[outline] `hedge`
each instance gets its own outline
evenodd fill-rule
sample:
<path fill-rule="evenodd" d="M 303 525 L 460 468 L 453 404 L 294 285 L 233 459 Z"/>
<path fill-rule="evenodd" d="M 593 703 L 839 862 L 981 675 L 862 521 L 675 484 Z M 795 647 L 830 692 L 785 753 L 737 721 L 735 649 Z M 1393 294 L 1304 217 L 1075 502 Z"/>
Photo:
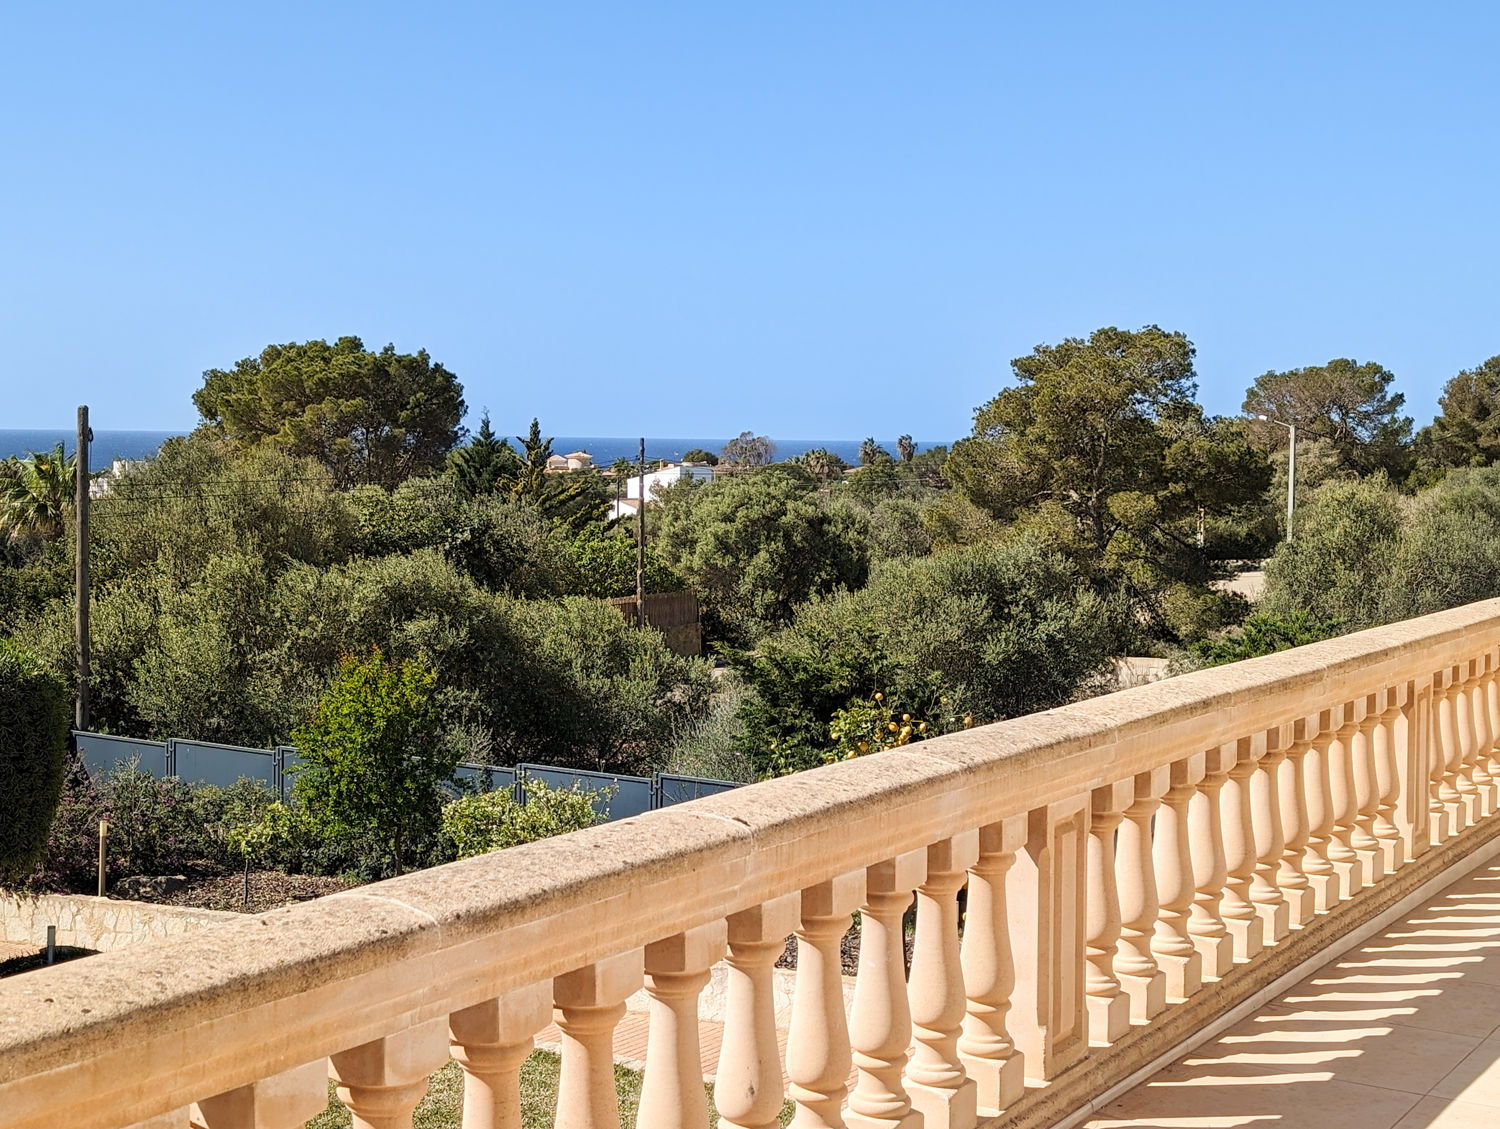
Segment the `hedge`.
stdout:
<path fill-rule="evenodd" d="M 7 640 L 0 640 L 0 883 L 13 884 L 26 878 L 46 847 L 50 827 L 61 797 L 66 763 L 71 707 L 67 689 L 62 681 L 46 671 L 36 656 Z"/>

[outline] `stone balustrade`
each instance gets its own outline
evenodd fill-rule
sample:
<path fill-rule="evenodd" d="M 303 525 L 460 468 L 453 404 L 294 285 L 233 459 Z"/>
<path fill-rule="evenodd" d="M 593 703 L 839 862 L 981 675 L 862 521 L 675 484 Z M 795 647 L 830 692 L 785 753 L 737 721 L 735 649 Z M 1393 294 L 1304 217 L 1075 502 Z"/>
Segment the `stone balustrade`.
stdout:
<path fill-rule="evenodd" d="M 696 1007 L 711 966 L 727 957 L 725 1031 L 714 1084 L 719 1127 L 770 1129 L 789 1098 L 797 1129 L 940 1129 L 1053 1124 L 1174 1046 L 1497 832 L 1497 743 L 1500 739 L 1500 601 L 1490 601 L 1248 662 L 1201 672 L 807 773 L 0 982 L 0 1127 L 290 1129 L 323 1107 L 330 1076 L 356 1127 L 407 1129 L 429 1073 L 453 1057 L 465 1071 L 464 1129 L 519 1127 L 518 1071 L 536 1032 L 554 1018 L 562 1034 L 559 1129 L 617 1129 L 610 1037 L 630 996 L 644 985 L 652 1005 L 639 1124 L 654 1129 L 708 1129 Z M 799 956 L 785 1060 L 779 1054 L 771 968 L 791 933 Z M 847 1020 L 838 949 L 857 910 L 862 949 Z M 903 959 L 903 920 L 916 905 L 910 974 Z"/>

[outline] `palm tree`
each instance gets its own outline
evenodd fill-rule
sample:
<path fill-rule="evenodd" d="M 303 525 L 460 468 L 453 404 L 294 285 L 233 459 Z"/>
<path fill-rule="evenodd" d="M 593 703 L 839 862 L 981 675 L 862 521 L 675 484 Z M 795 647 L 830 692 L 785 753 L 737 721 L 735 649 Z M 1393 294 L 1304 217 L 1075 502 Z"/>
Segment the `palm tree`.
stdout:
<path fill-rule="evenodd" d="M 873 437 L 869 437 L 861 442 L 859 449 L 859 457 L 861 466 L 869 466 L 879 462 L 886 462 L 891 461 L 891 455 L 877 443 Z"/>
<path fill-rule="evenodd" d="M 804 453 L 798 460 L 807 472 L 815 478 L 824 486 L 831 480 L 839 476 L 844 468 L 843 460 L 831 452 L 823 448 L 815 448 Z"/>
<path fill-rule="evenodd" d="M 60 443 L 49 453 L 30 452 L 26 459 L 9 461 L 0 476 L 0 531 L 13 541 L 28 536 L 55 539 L 64 534 L 66 515 L 75 503 L 76 457 L 64 457 L 64 446 Z"/>
<path fill-rule="evenodd" d="M 898 452 L 902 463 L 908 463 L 912 461 L 916 452 L 916 446 L 910 434 L 902 434 L 897 441 Z"/>

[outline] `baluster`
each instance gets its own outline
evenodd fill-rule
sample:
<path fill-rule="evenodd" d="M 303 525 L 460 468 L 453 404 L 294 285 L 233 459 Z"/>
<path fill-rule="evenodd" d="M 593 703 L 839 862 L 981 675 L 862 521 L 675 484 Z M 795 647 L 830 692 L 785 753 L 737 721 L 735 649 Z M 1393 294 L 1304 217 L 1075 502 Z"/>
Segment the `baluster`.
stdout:
<path fill-rule="evenodd" d="M 1260 734 L 1256 741 L 1263 749 L 1256 763 L 1256 770 L 1250 781 L 1253 838 L 1256 861 L 1249 896 L 1261 923 L 1262 945 L 1274 945 L 1288 935 L 1290 927 L 1290 905 L 1277 883 L 1279 866 L 1285 851 L 1279 788 L 1281 767 L 1287 756 L 1287 730 L 1277 729 Z"/>
<path fill-rule="evenodd" d="M 619 1114 L 614 1075 L 613 1032 L 626 1010 L 625 1000 L 643 985 L 643 950 L 637 949 L 586 966 L 554 979 L 557 1026 L 563 1036 L 555 1129 L 619 1129 Z"/>
<path fill-rule="evenodd" d="M 1335 820 L 1331 792 L 1330 768 L 1331 748 L 1336 742 L 1336 734 L 1328 730 L 1340 724 L 1342 712 L 1325 713 L 1319 719 L 1320 736 L 1310 743 L 1304 761 L 1303 779 L 1306 795 L 1307 819 L 1307 844 L 1303 857 L 1303 869 L 1314 892 L 1316 910 L 1323 913 L 1341 900 L 1339 876 L 1329 856 Z"/>
<path fill-rule="evenodd" d="M 979 854 L 979 833 L 972 831 L 931 845 L 927 851 L 926 881 L 917 889 L 916 937 L 908 987 L 915 1040 L 906 1078 L 912 1107 L 922 1115 L 924 1129 L 973 1129 L 977 1121 L 977 1085 L 966 1073 L 957 1048 L 965 1013 L 965 991 L 960 959 L 957 895 Z"/>
<path fill-rule="evenodd" d="M 777 1038 L 774 998 L 774 964 L 785 949 L 785 939 L 797 927 L 800 910 L 800 894 L 793 893 L 731 916 L 727 921 L 728 975 L 724 1032 L 714 1090 L 719 1129 L 776 1129 L 784 1098 L 780 1053 Z"/>
<path fill-rule="evenodd" d="M 1353 738 L 1350 750 L 1353 770 L 1356 814 L 1351 844 L 1359 860 L 1364 886 L 1377 884 L 1386 873 L 1383 848 L 1373 832 L 1379 801 L 1374 733 L 1379 724 L 1379 703 L 1375 695 L 1369 695 L 1365 703 L 1364 715 Z"/>
<path fill-rule="evenodd" d="M 327 1105 L 328 1062 L 324 1058 L 195 1103 L 188 1111 L 187 1123 L 199 1129 L 299 1129 L 305 1122 L 323 1111 Z M 183 1125 L 180 1115 L 174 1115 L 175 1126 Z"/>
<path fill-rule="evenodd" d="M 1478 821 L 1482 811 L 1482 798 L 1475 776 L 1478 753 L 1474 723 L 1473 681 L 1470 674 L 1470 664 L 1466 663 L 1458 667 L 1457 678 L 1452 694 L 1455 715 L 1454 720 L 1458 749 L 1458 759 L 1456 784 L 1462 797 L 1467 825 L 1472 826 Z"/>
<path fill-rule="evenodd" d="M 1488 684 L 1491 680 L 1490 655 L 1486 654 L 1475 661 L 1476 675 L 1470 694 L 1475 747 L 1472 758 L 1472 777 L 1479 793 L 1480 814 L 1484 816 L 1495 814 L 1497 807 L 1497 783 L 1490 769 L 1490 753 L 1493 747 L 1493 733 L 1490 720 L 1488 700 Z"/>
<path fill-rule="evenodd" d="M 533 1049 L 535 1033 L 547 1024 L 551 1018 L 552 986 L 549 981 L 513 990 L 500 997 L 453 1013 L 448 1017 L 451 1054 L 464 1071 L 463 1129 L 522 1129 L 519 1076 L 521 1066 Z"/>
<path fill-rule="evenodd" d="M 860 958 L 848 1031 L 857 1075 L 855 1088 L 850 1095 L 846 1120 L 850 1129 L 920 1129 L 922 1116 L 913 1110 L 901 1078 L 913 1034 L 905 978 L 903 919 L 916 887 L 926 880 L 926 850 L 911 851 L 867 868 L 867 894 L 861 909 Z"/>
<path fill-rule="evenodd" d="M 1316 720 L 1309 718 L 1294 722 L 1292 742 L 1278 772 L 1280 811 L 1285 848 L 1278 867 L 1276 882 L 1288 904 L 1290 925 L 1303 926 L 1316 914 L 1316 893 L 1305 870 L 1306 850 L 1309 840 L 1310 823 L 1306 797 L 1307 756 L 1311 751 L 1311 742 L 1316 733 Z"/>
<path fill-rule="evenodd" d="M 1250 897 L 1257 861 L 1254 844 L 1254 832 L 1250 790 L 1250 781 L 1256 770 L 1257 752 L 1264 749 L 1262 733 L 1258 749 L 1256 742 L 1248 738 L 1241 740 L 1228 751 L 1235 758 L 1221 796 L 1224 842 L 1228 873 L 1220 910 L 1233 941 L 1235 959 L 1243 961 L 1251 959 L 1261 951 L 1264 926 Z"/>
<path fill-rule="evenodd" d="M 1391 731 L 1401 781 L 1395 818 L 1406 847 L 1406 859 L 1415 859 L 1428 850 L 1433 836 L 1431 804 L 1432 790 L 1432 694 L 1430 682 L 1424 685 L 1412 680 L 1398 687 L 1398 713 Z"/>
<path fill-rule="evenodd" d="M 1151 946 L 1152 952 L 1166 977 L 1166 992 L 1169 1001 L 1183 1001 L 1201 987 L 1201 959 L 1188 934 L 1187 923 L 1195 895 L 1188 823 L 1188 806 L 1205 769 L 1205 756 L 1201 754 L 1171 764 L 1170 786 L 1158 810 L 1153 845 L 1154 870 L 1160 905 Z"/>
<path fill-rule="evenodd" d="M 1485 751 L 1489 759 L 1489 773 L 1500 789 L 1500 664 L 1500 653 L 1493 649 L 1488 654 L 1489 670 L 1484 682 L 1486 711 L 1490 738 L 1489 748 Z M 1500 805 L 1500 795 L 1497 795 L 1497 805 Z"/>
<path fill-rule="evenodd" d="M 1458 676 L 1455 669 L 1444 672 L 1442 689 L 1435 688 L 1435 711 L 1437 723 L 1437 746 L 1435 759 L 1441 760 L 1439 794 L 1448 817 L 1448 836 L 1456 835 L 1472 824 L 1468 816 L 1468 805 L 1459 784 L 1462 756 L 1457 720 L 1455 680 Z"/>
<path fill-rule="evenodd" d="M 637 1122 L 662 1129 L 708 1129 L 708 1114 L 699 1041 L 698 998 L 709 981 L 711 967 L 725 954 L 727 925 L 722 918 L 690 929 L 646 946 L 644 964 L 646 984 L 651 1001 L 647 1052 Z"/>
<path fill-rule="evenodd" d="M 1221 903 L 1228 874 L 1220 796 L 1226 776 L 1235 756 L 1233 745 L 1208 750 L 1205 759 L 1205 774 L 1189 804 L 1189 825 L 1196 892 L 1188 924 L 1189 934 L 1202 959 L 1202 974 L 1205 979 L 1221 978 L 1233 963 L 1234 945 L 1221 913 Z"/>
<path fill-rule="evenodd" d="M 1444 777 L 1446 769 L 1446 759 L 1440 721 L 1440 700 L 1443 696 L 1444 674 L 1440 672 L 1433 676 L 1431 688 L 1428 692 L 1423 727 L 1425 736 L 1429 786 L 1429 843 L 1434 846 L 1439 845 L 1454 833 L 1453 814 L 1445 793 Z"/>
<path fill-rule="evenodd" d="M 1397 819 L 1397 814 L 1401 793 L 1401 775 L 1397 749 L 1395 726 L 1401 713 L 1395 688 L 1385 691 L 1383 703 L 1371 740 L 1374 757 L 1377 803 L 1373 833 L 1381 848 L 1384 871 L 1391 874 L 1405 861 L 1409 848 Z"/>
<path fill-rule="evenodd" d="M 787 1048 L 789 1093 L 797 1107 L 791 1126 L 795 1129 L 844 1129 L 842 1110 L 852 1059 L 842 986 L 840 943 L 851 922 L 852 911 L 865 899 L 866 872 L 862 869 L 803 890 L 801 898 L 801 926 L 797 931 L 798 964 Z"/>
<path fill-rule="evenodd" d="M 447 1019 L 434 1020 L 333 1055 L 329 1061 L 329 1074 L 337 1083 L 338 1098 L 351 1112 L 353 1129 L 411 1129 L 413 1110 L 426 1092 L 428 1076 L 450 1059 Z"/>
<path fill-rule="evenodd" d="M 1354 773 L 1353 740 L 1359 729 L 1358 710 L 1361 704 L 1350 704 L 1335 712 L 1335 719 L 1342 713 L 1343 721 L 1327 745 L 1330 776 L 1330 798 L 1334 823 L 1328 843 L 1328 857 L 1338 872 L 1340 900 L 1351 898 L 1365 883 L 1360 861 L 1352 843 L 1358 812 Z"/>
<path fill-rule="evenodd" d="M 1134 799 L 1134 780 L 1128 779 L 1093 791 L 1091 799 L 1091 816 L 1088 849 L 1088 907 L 1086 943 L 1087 966 L 1085 983 L 1091 1042 L 1102 1045 L 1114 1042 L 1130 1029 L 1130 1001 L 1114 972 L 1117 944 L 1121 930 L 1121 916 L 1116 879 L 1115 836 L 1125 810 Z"/>
<path fill-rule="evenodd" d="M 1020 1097 L 1024 1089 L 1024 1063 L 1006 1026 L 1016 979 L 1009 937 L 1007 902 L 1007 879 L 1017 851 L 1026 843 L 1028 820 L 1024 815 L 980 828 L 978 858 L 970 869 L 964 935 L 961 945 L 961 965 L 967 999 L 966 1012 L 958 1045 L 959 1054 L 969 1076 L 976 1081 L 978 1110 L 982 1116 L 994 1117 Z"/>
<path fill-rule="evenodd" d="M 1171 779 L 1167 765 L 1134 778 L 1134 798 L 1119 829 L 1117 847 L 1117 886 L 1122 921 L 1114 972 L 1131 1001 L 1131 1021 L 1144 1023 L 1163 1011 L 1166 1001 L 1166 979 L 1152 952 L 1151 941 L 1160 907 L 1153 864 L 1152 821 Z"/>

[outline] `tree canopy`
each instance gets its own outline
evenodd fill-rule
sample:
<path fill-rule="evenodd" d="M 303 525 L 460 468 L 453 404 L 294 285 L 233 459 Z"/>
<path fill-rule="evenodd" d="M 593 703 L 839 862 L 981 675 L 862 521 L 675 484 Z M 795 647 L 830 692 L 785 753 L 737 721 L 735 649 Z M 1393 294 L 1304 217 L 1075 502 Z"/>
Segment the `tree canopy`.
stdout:
<path fill-rule="evenodd" d="M 1070 338 L 1057 345 L 1042 345 L 1011 363 L 1017 383 L 977 410 L 973 436 L 956 443 L 943 472 L 965 495 L 994 518 L 1049 531 L 1080 558 L 1113 572 L 1143 561 L 1168 575 L 1190 575 L 1204 512 L 1223 512 L 1258 498 L 1270 478 L 1265 459 L 1249 448 L 1236 422 L 1205 418 L 1195 399 L 1194 347 L 1184 334 L 1148 326 L 1136 332 L 1104 327 L 1086 339 Z"/>
<path fill-rule="evenodd" d="M 776 446 L 767 436 L 757 436 L 749 431 L 744 431 L 737 437 L 729 441 L 722 450 L 722 461 L 730 467 L 756 467 L 768 464 L 774 459 Z"/>
<path fill-rule="evenodd" d="M 1389 390 L 1395 375 L 1377 363 L 1336 358 L 1323 365 L 1262 374 L 1246 392 L 1242 410 L 1251 417 L 1263 415 L 1298 427 L 1299 440 L 1330 440 L 1346 470 L 1360 475 L 1383 469 L 1398 479 L 1407 469 L 1407 447 L 1411 434 L 1411 419 L 1399 414 L 1405 395 Z M 1286 446 L 1287 430 L 1274 422 L 1251 419 L 1250 438 L 1265 450 Z"/>
<path fill-rule="evenodd" d="M 704 619 L 711 634 L 744 646 L 766 627 L 785 623 L 796 604 L 841 586 L 859 587 L 865 582 L 869 561 L 869 536 L 864 519 L 848 510 L 827 508 L 801 475 L 776 466 L 752 475 L 722 479 L 699 487 L 677 486 L 665 494 L 656 547 L 666 564 L 689 581 L 705 602 Z"/>
<path fill-rule="evenodd" d="M 1419 457 L 1436 465 L 1449 467 L 1490 465 L 1500 460 L 1500 356 L 1494 356 L 1472 369 L 1462 371 L 1447 382 L 1439 399 L 1440 411 L 1432 423 L 1418 434 L 1416 442 Z"/>
<path fill-rule="evenodd" d="M 273 444 L 294 455 L 309 456 L 327 467 L 340 487 L 373 483 L 392 488 L 413 474 L 439 470 L 458 439 L 465 406 L 458 378 L 423 352 L 399 355 L 389 343 L 378 353 L 367 351 L 359 337 L 345 336 L 331 345 L 322 340 L 268 346 L 258 357 L 244 358 L 230 370 L 206 370 L 203 385 L 193 396 L 204 430 L 242 450 Z"/>
<path fill-rule="evenodd" d="M 492 429 L 488 412 L 482 414 L 480 428 L 467 444 L 453 451 L 448 458 L 448 469 L 464 494 L 471 498 L 494 493 L 502 482 L 514 482 L 519 475 L 521 463 L 514 449 L 507 440 L 497 438 Z"/>

